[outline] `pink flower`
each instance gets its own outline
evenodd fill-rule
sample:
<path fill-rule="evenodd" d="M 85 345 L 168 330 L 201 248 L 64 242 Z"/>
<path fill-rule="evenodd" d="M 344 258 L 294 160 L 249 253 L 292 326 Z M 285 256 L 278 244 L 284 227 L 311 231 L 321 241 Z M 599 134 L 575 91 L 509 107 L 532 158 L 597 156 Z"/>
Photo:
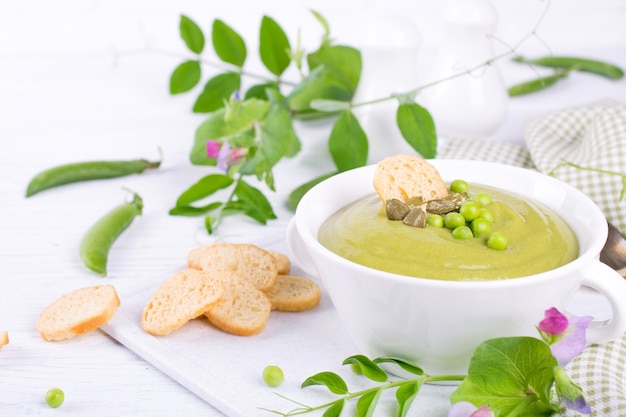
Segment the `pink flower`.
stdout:
<path fill-rule="evenodd" d="M 488 406 L 477 407 L 473 404 L 465 401 L 461 401 L 452 405 L 448 413 L 448 417 L 494 417 L 495 415 Z"/>
<path fill-rule="evenodd" d="M 222 144 L 218 141 L 214 140 L 210 140 L 206 142 L 207 156 L 209 158 L 216 158 L 218 155 L 221 145 Z"/>
<path fill-rule="evenodd" d="M 553 307 L 545 311 L 545 318 L 539 323 L 538 328 L 539 332 L 542 337 L 551 347 L 552 353 L 559 363 L 562 365 L 568 362 L 583 351 L 586 346 L 586 330 L 592 320 L 590 316 L 579 317 L 573 316 L 569 319 L 555 308 Z"/>
<path fill-rule="evenodd" d="M 243 147 L 232 148 L 228 142 L 221 142 L 214 140 L 210 140 L 206 142 L 207 158 L 217 158 L 217 167 L 226 172 L 231 166 L 235 165 L 244 158 L 248 153 L 248 149 Z"/>

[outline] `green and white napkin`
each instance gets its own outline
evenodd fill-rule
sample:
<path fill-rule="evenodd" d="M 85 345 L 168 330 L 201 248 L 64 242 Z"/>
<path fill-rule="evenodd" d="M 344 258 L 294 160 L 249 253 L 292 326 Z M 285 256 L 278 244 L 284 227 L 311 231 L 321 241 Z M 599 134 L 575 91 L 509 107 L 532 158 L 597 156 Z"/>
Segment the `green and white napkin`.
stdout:
<path fill-rule="evenodd" d="M 621 176 L 598 172 L 594 170 L 609 171 L 626 175 L 626 105 L 615 101 L 606 101 L 585 106 L 575 107 L 553 112 L 526 122 L 524 134 L 526 146 L 505 143 L 443 138 L 438 149 L 438 158 L 483 160 L 510 164 L 535 169 L 547 174 L 551 173 L 556 177 L 579 189 L 596 202 L 610 222 L 626 235 L 626 200 L 620 200 L 620 194 L 626 183 Z M 592 409 L 592 417 L 626 417 L 626 334 L 620 339 L 601 345 L 592 345 L 567 365 L 568 375 L 581 386 Z M 566 411 L 565 417 L 581 416 L 578 412 Z M 565 162 L 575 164 L 580 167 L 561 166 Z"/>

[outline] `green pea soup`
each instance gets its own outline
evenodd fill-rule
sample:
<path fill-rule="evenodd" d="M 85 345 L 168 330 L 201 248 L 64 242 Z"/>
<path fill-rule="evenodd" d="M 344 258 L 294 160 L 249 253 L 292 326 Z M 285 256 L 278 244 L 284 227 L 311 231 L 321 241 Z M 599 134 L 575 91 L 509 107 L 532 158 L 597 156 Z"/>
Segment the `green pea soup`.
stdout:
<path fill-rule="evenodd" d="M 319 229 L 318 238 L 321 244 L 338 255 L 354 262 L 376 269 L 408 276 L 444 280 L 492 280 L 522 277 L 554 269 L 573 260 L 578 256 L 579 248 L 576 236 L 566 222 L 555 212 L 541 203 L 501 190 L 481 185 L 470 184 L 470 195 L 485 191 L 492 197 L 492 201 L 487 207 L 493 214 L 494 219 L 490 231 L 504 233 L 508 239 L 508 247 L 504 250 L 489 249 L 486 244 L 487 236 L 479 236 L 469 240 L 454 239 L 449 229 L 429 226 L 422 228 L 410 227 L 400 222 L 387 219 L 384 206 L 377 195 L 373 194 L 345 206 L 326 220 Z"/>

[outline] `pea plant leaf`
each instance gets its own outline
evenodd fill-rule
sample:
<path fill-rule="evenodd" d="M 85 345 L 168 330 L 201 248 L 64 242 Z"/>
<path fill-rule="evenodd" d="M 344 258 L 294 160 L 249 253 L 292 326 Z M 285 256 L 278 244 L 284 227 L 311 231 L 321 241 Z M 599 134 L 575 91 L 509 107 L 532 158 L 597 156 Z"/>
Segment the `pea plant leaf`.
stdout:
<path fill-rule="evenodd" d="M 208 212 L 213 211 L 221 207 L 224 204 L 220 202 L 215 202 L 202 206 L 176 206 L 169 210 L 169 215 L 184 216 L 196 216 L 203 215 Z"/>
<path fill-rule="evenodd" d="M 331 155 L 334 162 L 339 171 L 343 171 L 362 166 L 366 164 L 368 152 L 368 142 L 367 137 L 353 113 L 349 110 L 341 113 L 335 123 L 332 129 L 328 144 Z"/>
<path fill-rule="evenodd" d="M 201 67 L 199 61 L 195 60 L 188 60 L 180 64 L 175 68 L 170 77 L 169 90 L 170 94 L 174 95 L 186 92 L 194 88 L 200 80 L 201 76 Z"/>
<path fill-rule="evenodd" d="M 367 378 L 377 382 L 385 382 L 389 380 L 387 373 L 381 368 L 373 361 L 367 357 L 363 355 L 354 355 L 345 359 L 343 362 L 344 365 L 350 364 L 353 365 L 358 366 L 360 370 L 363 374 Z"/>
<path fill-rule="evenodd" d="M 193 112 L 198 113 L 206 113 L 214 111 L 223 107 L 226 100 L 227 102 L 231 95 L 240 88 L 241 80 L 240 74 L 233 72 L 226 72 L 217 75 L 208 80 L 203 90 L 197 98 L 193 106 Z"/>
<path fill-rule="evenodd" d="M 410 409 L 411 405 L 419 392 L 425 380 L 421 379 L 420 380 L 416 380 L 412 383 L 403 385 L 399 387 L 396 391 L 396 397 L 398 405 L 398 417 L 405 417 Z"/>
<path fill-rule="evenodd" d="M 233 29 L 220 19 L 216 19 L 213 23 L 212 30 L 212 41 L 214 49 L 218 57 L 223 61 L 238 67 L 243 67 L 247 56 L 247 51 L 245 42 L 241 36 Z"/>
<path fill-rule="evenodd" d="M 223 174 L 211 174 L 202 178 L 192 185 L 180 195 L 176 202 L 176 206 L 180 207 L 185 206 L 212 195 L 219 190 L 224 189 L 232 185 L 234 181 L 233 178 Z"/>
<path fill-rule="evenodd" d="M 558 365 L 550 350 L 549 345 L 538 339 L 529 337 L 491 339 L 478 346 L 471 360 L 467 376 L 451 396 L 451 402 L 467 401 L 478 406 L 489 404 L 499 417 L 550 416 L 556 413 L 559 407 L 551 402 L 550 390 L 554 382 L 552 368 Z"/>
<path fill-rule="evenodd" d="M 278 77 L 287 69 L 291 61 L 291 48 L 288 38 L 283 30 L 277 22 L 268 16 L 263 16 L 260 31 L 260 43 L 259 48 L 261 60 L 264 65 L 270 72 Z"/>
<path fill-rule="evenodd" d="M 331 100 L 339 102 L 350 102 L 356 90 L 360 78 L 362 62 L 360 52 L 353 48 L 337 45 L 339 46 L 326 46 L 307 56 L 310 72 L 288 95 L 290 106 L 296 117 L 303 118 L 320 117 L 320 111 L 311 107 L 311 103 L 318 100 Z M 328 110 L 324 109 L 324 116 Z"/>
<path fill-rule="evenodd" d="M 378 389 L 363 395 L 358 399 L 356 409 L 357 407 L 357 417 L 371 417 L 373 414 L 377 405 L 383 390 L 382 388 Z"/>
<path fill-rule="evenodd" d="M 198 25 L 190 18 L 182 14 L 180 18 L 179 27 L 180 35 L 188 49 L 192 52 L 196 54 L 201 54 L 204 48 L 205 42 L 204 34 Z"/>
<path fill-rule="evenodd" d="M 343 379 L 337 374 L 332 372 L 321 372 L 309 377 L 301 384 L 301 389 L 309 386 L 318 385 L 326 386 L 332 393 L 339 395 L 344 395 L 349 393 L 347 385 Z"/>
<path fill-rule="evenodd" d="M 237 202 L 240 204 L 240 208 L 247 216 L 252 218 L 262 224 L 266 224 L 268 220 L 276 219 L 277 218 L 270 203 L 262 192 L 240 179 L 235 188 L 234 193 L 237 198 Z"/>
<path fill-rule="evenodd" d="M 396 117 L 396 121 L 402 135 L 409 145 L 418 152 L 425 158 L 435 158 L 437 150 L 437 139 L 434 121 L 428 110 L 414 102 L 409 103 L 401 103 L 397 110 Z"/>
<path fill-rule="evenodd" d="M 344 407 L 345 403 L 345 399 L 341 399 L 337 401 L 336 401 L 323 413 L 323 417 L 340 417 Z"/>
<path fill-rule="evenodd" d="M 279 87 L 278 83 L 272 82 L 266 82 L 268 83 L 255 84 L 248 88 L 245 93 L 244 99 L 255 98 L 263 100 L 269 100 L 270 96 L 268 94 L 268 90 L 273 91 L 279 91 Z"/>
<path fill-rule="evenodd" d="M 424 375 L 424 371 L 418 366 L 412 362 L 406 360 L 401 358 L 389 357 L 381 357 L 373 359 L 373 362 L 377 364 L 384 363 L 391 363 L 397 365 L 404 370 L 411 373 L 415 375 Z"/>

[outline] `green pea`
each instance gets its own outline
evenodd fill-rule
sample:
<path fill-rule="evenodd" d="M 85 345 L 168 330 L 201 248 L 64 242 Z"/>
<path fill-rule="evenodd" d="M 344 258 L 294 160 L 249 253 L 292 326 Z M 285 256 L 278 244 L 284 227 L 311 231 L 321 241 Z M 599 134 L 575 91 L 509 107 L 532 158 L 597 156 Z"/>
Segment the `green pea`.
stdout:
<path fill-rule="evenodd" d="M 57 166 L 41 172 L 31 179 L 27 187 L 26 194 L 26 198 L 44 190 L 63 185 L 78 182 L 91 180 L 112 178 L 141 173 L 147 169 L 158 168 L 162 161 L 150 161 L 143 159 L 138 160 L 118 161 L 96 161 L 75 163 Z"/>
<path fill-rule="evenodd" d="M 521 57 L 515 57 L 514 61 L 527 64 L 553 68 L 567 69 L 572 68 L 578 71 L 593 73 L 599 75 L 615 80 L 621 79 L 624 75 L 623 69 L 615 65 L 606 62 L 584 58 L 567 56 L 548 56 L 535 59 L 528 59 Z"/>
<path fill-rule="evenodd" d="M 515 85 L 509 88 L 508 91 L 509 96 L 513 97 L 533 93 L 545 89 L 553 85 L 560 80 L 566 78 L 570 71 L 568 70 L 557 70 L 554 74 L 547 76 L 538 78 Z"/>
<path fill-rule="evenodd" d="M 467 192 L 469 188 L 469 186 L 467 182 L 463 180 L 459 179 L 458 179 L 451 181 L 450 187 L 450 191 L 453 192 L 458 193 Z"/>
<path fill-rule="evenodd" d="M 504 234 L 499 232 L 493 232 L 489 237 L 487 241 L 487 246 L 492 249 L 499 250 L 503 250 L 507 248 L 508 244 L 508 240 Z"/>
<path fill-rule="evenodd" d="M 484 207 L 488 205 L 492 202 L 492 200 L 491 196 L 487 193 L 483 192 L 480 192 L 471 197 L 471 200 L 477 203 L 481 206 Z"/>
<path fill-rule="evenodd" d="M 112 245 L 118 237 L 132 222 L 136 216 L 142 213 L 143 205 L 143 201 L 137 194 L 133 193 L 133 200 L 118 206 L 106 214 L 101 218 L 87 231 L 82 240 L 80 246 L 80 257 L 86 267 L 102 276 L 106 276 L 107 270 L 108 255 Z"/>
<path fill-rule="evenodd" d="M 450 212 L 445 215 L 444 219 L 444 223 L 445 227 L 449 229 L 453 229 L 457 227 L 465 225 L 466 222 L 465 219 L 460 213 L 456 212 Z"/>
<path fill-rule="evenodd" d="M 465 202 L 460 206 L 459 213 L 465 218 L 466 222 L 470 222 L 479 217 L 480 213 L 480 207 L 477 203 L 471 202 Z"/>
<path fill-rule="evenodd" d="M 490 223 L 492 223 L 494 221 L 494 217 L 492 213 L 489 209 L 483 208 L 480 211 L 479 218 L 485 219 L 486 220 Z"/>
<path fill-rule="evenodd" d="M 427 225 L 432 227 L 441 228 L 444 226 L 444 220 L 442 216 L 438 214 L 429 214 L 427 218 Z"/>
<path fill-rule="evenodd" d="M 462 240 L 469 240 L 473 238 L 473 234 L 471 230 L 468 226 L 465 225 L 454 228 L 452 231 L 452 236 L 457 239 Z"/>
<path fill-rule="evenodd" d="M 483 218 L 479 217 L 472 221 L 470 227 L 472 231 L 474 236 L 488 235 L 491 230 L 491 225 L 489 221 Z"/>
<path fill-rule="evenodd" d="M 48 406 L 55 408 L 61 406 L 64 401 L 64 393 L 61 389 L 57 388 L 52 388 L 47 391 L 45 396 L 45 400 Z"/>
<path fill-rule="evenodd" d="M 284 374 L 281 368 L 275 365 L 269 365 L 264 368 L 262 375 L 264 381 L 268 386 L 275 387 L 281 385 L 284 380 Z"/>

